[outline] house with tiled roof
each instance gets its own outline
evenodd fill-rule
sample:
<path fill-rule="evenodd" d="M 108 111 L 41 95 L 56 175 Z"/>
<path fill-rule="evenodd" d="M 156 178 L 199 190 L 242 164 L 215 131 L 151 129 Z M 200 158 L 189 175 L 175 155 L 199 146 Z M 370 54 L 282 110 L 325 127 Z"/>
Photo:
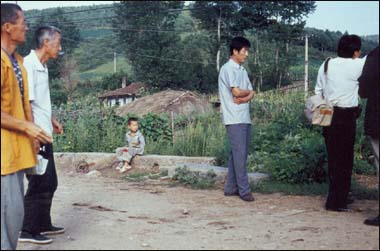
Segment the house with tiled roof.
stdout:
<path fill-rule="evenodd" d="M 126 81 L 127 80 L 123 79 L 122 84 L 122 88 L 120 88 L 115 90 L 109 91 L 99 96 L 99 99 L 107 106 L 116 106 L 114 105 L 122 106 L 126 105 L 136 100 L 139 98 L 146 88 L 146 84 L 140 82 L 132 83 L 128 85 L 127 86 Z"/>

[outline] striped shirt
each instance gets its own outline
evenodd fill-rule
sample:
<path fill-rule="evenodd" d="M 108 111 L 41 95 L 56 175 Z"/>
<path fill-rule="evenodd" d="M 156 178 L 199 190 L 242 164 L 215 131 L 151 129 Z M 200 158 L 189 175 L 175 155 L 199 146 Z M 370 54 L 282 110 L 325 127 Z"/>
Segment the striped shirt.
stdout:
<path fill-rule="evenodd" d="M 18 83 L 21 95 L 22 100 L 24 100 L 24 88 L 22 74 L 20 67 L 14 55 L 8 55 L 10 59 L 16 76 Z"/>

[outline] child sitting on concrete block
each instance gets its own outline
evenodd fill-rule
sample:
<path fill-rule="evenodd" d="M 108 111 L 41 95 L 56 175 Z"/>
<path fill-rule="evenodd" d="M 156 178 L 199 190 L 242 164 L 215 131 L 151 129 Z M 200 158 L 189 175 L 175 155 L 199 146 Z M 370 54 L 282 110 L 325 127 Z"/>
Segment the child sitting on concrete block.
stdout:
<path fill-rule="evenodd" d="M 116 169 L 121 173 L 123 173 L 131 169 L 132 167 L 130 164 L 133 157 L 137 155 L 141 155 L 144 153 L 145 141 L 144 137 L 139 130 L 139 124 L 137 118 L 128 118 L 128 127 L 129 131 L 125 135 L 126 146 L 122 147 L 116 149 L 116 153 L 120 162 Z"/>

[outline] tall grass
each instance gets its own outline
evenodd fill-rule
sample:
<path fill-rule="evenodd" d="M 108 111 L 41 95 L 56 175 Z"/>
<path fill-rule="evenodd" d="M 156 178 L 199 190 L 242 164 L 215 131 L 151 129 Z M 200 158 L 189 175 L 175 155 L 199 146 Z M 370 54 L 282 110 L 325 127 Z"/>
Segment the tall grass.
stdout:
<path fill-rule="evenodd" d="M 253 119 L 252 138 L 248 159 L 248 170 L 253 171 L 271 172 L 273 178 L 279 182 L 300 183 L 325 182 L 327 168 L 326 164 L 327 156 L 321 127 L 311 126 L 306 120 L 303 114 L 304 100 L 302 92 L 298 92 L 285 94 L 277 92 L 268 92 L 256 96 L 251 105 L 251 115 Z M 146 154 L 176 155 L 191 156 L 211 156 L 216 157 L 218 165 L 227 166 L 230 148 L 226 135 L 226 130 L 221 120 L 220 112 L 213 112 L 201 115 L 192 120 L 185 118 L 181 121 L 176 121 L 173 141 L 170 126 L 170 118 L 156 114 L 148 114 L 140 119 L 141 129 L 146 138 Z M 127 117 L 122 118 L 115 115 L 113 109 L 101 107 L 95 98 L 88 98 L 78 103 L 70 103 L 61 109 L 58 115 L 65 125 L 65 135 L 55 137 L 57 151 L 78 151 L 90 152 L 95 151 L 112 152 L 118 147 L 124 145 L 124 137 Z M 367 162 L 371 155 L 368 143 L 363 134 L 363 115 L 358 122 L 357 140 L 355 146 L 355 170 L 359 173 L 373 173 L 373 167 Z"/>
<path fill-rule="evenodd" d="M 185 156 L 218 156 L 224 153 L 224 152 L 228 147 L 226 139 L 226 133 L 225 128 L 221 122 L 220 114 L 215 112 L 203 115 L 199 117 L 195 120 L 190 122 L 183 127 L 175 131 L 174 141 L 165 141 L 159 140 L 155 142 L 147 140 L 146 152 L 154 154 L 169 154 Z"/>

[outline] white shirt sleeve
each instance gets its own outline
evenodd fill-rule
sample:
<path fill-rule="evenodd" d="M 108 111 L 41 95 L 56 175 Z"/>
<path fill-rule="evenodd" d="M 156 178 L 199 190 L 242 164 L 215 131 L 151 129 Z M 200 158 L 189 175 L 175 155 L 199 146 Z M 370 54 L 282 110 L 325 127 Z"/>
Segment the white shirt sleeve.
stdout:
<path fill-rule="evenodd" d="M 325 88 L 326 84 L 326 74 L 324 72 L 324 62 L 320 67 L 318 73 L 317 79 L 315 87 L 315 94 L 318 95 L 323 96 L 323 89 Z"/>
<path fill-rule="evenodd" d="M 246 73 L 248 72 L 245 72 L 248 83 L 248 90 L 253 90 L 253 85 L 249 78 L 248 74 Z"/>
<path fill-rule="evenodd" d="M 143 154 L 144 152 L 145 146 L 146 142 L 145 144 L 145 139 L 143 135 L 141 133 L 139 137 L 140 145 L 140 154 Z"/>
<path fill-rule="evenodd" d="M 223 76 L 222 74 L 225 83 L 227 84 L 229 88 L 238 87 L 240 87 L 238 82 L 237 80 L 236 71 L 235 73 L 234 69 L 227 67 L 229 68 L 224 69 Z"/>
<path fill-rule="evenodd" d="M 34 79 L 35 79 L 34 68 L 32 64 L 26 61 L 24 61 L 24 64 L 23 64 L 27 72 L 28 85 L 28 89 L 29 99 L 30 101 L 34 101 L 36 96 L 35 93 L 35 87 L 36 87 Z"/>
<path fill-rule="evenodd" d="M 358 59 L 358 62 L 360 70 L 360 74 L 358 75 L 361 75 L 363 70 L 364 66 L 367 56 L 367 54 L 365 57 L 361 58 Z"/>

